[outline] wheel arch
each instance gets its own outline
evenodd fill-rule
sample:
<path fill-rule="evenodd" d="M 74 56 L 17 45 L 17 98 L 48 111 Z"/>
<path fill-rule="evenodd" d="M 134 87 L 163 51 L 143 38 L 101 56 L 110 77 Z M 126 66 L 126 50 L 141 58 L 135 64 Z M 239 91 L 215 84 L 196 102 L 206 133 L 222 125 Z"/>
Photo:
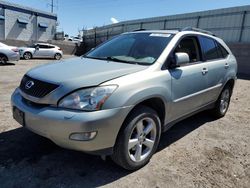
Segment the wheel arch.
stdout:
<path fill-rule="evenodd" d="M 8 60 L 8 56 L 3 53 L 0 53 L 0 56 L 3 56 L 7 58 L 7 62 Z"/>
<path fill-rule="evenodd" d="M 161 97 L 157 96 L 153 97 L 151 97 L 138 102 L 139 103 L 136 103 L 134 107 L 130 110 L 124 119 L 116 137 L 115 143 L 116 143 L 118 138 L 122 131 L 125 127 L 127 121 L 129 117 L 134 111 L 137 108 L 141 106 L 146 106 L 150 108 L 151 108 L 156 111 L 161 123 L 161 129 L 163 129 L 163 126 L 165 121 L 165 117 L 166 109 L 164 101 Z"/>

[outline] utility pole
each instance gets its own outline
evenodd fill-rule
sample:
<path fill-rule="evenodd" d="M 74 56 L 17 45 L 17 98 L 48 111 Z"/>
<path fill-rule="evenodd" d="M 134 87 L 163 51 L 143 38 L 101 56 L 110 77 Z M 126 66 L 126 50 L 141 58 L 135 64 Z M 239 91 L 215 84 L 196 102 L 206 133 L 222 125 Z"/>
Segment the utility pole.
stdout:
<path fill-rule="evenodd" d="M 54 0 L 52 0 L 51 5 L 51 12 L 53 13 L 54 4 Z"/>
<path fill-rule="evenodd" d="M 54 7 L 56 7 L 56 5 L 54 5 L 54 0 L 51 0 L 51 3 L 47 5 L 51 7 L 51 13 L 55 12 L 54 11 Z"/>

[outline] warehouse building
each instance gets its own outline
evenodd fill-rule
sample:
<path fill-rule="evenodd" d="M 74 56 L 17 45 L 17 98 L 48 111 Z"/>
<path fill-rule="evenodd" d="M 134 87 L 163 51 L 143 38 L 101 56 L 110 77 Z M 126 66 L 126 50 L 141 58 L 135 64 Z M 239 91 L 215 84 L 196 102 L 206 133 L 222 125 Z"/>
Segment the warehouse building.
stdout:
<path fill-rule="evenodd" d="M 89 30 L 85 32 L 85 36 L 86 40 L 90 39 L 94 40 L 98 43 L 118 34 L 139 29 L 148 29 L 146 30 L 155 29 L 172 29 L 176 30 L 181 29 L 187 27 L 195 27 L 204 29 L 210 31 L 214 33 L 218 36 L 222 38 L 227 42 L 250 42 L 250 5 L 246 6 L 242 6 L 205 11 L 174 15 L 141 19 L 120 22 L 115 24 L 99 27 Z"/>
<path fill-rule="evenodd" d="M 0 0 L 0 40 L 8 40 L 31 41 L 47 41 L 53 39 L 55 35 L 56 31 L 57 15 L 50 13 L 31 8 L 22 6 L 4 1 Z"/>

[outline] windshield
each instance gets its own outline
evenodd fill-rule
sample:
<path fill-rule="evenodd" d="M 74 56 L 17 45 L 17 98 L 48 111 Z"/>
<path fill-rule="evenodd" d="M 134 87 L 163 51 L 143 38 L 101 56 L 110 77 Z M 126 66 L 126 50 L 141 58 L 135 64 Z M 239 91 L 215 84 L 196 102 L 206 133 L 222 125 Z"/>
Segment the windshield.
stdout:
<path fill-rule="evenodd" d="M 130 33 L 128 34 L 124 34 L 120 35 L 101 45 L 92 51 L 91 51 L 84 57 L 91 58 L 100 59 L 104 59 L 119 62 L 139 64 L 143 64 L 148 65 L 152 64 L 156 61 L 172 38 L 173 36 L 172 34 L 162 33 Z"/>

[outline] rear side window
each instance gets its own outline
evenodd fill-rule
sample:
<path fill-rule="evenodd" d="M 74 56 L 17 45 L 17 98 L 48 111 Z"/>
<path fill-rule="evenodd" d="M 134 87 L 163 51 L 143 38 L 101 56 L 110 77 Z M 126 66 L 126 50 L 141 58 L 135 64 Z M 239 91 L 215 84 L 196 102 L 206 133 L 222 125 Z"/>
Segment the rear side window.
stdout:
<path fill-rule="evenodd" d="M 48 46 L 47 45 L 43 45 L 39 44 L 39 46 L 38 44 L 39 48 L 48 48 Z"/>
<path fill-rule="evenodd" d="M 48 45 L 47 48 L 51 49 L 52 48 L 56 48 L 53 46 Z"/>
<path fill-rule="evenodd" d="M 228 52 L 220 43 L 216 42 L 217 44 L 218 49 L 222 56 L 222 58 L 226 58 L 227 57 L 229 53 Z"/>
<path fill-rule="evenodd" d="M 205 57 L 205 60 L 211 60 L 220 58 L 218 51 L 218 49 L 214 40 L 207 37 L 200 37 L 201 46 Z"/>

